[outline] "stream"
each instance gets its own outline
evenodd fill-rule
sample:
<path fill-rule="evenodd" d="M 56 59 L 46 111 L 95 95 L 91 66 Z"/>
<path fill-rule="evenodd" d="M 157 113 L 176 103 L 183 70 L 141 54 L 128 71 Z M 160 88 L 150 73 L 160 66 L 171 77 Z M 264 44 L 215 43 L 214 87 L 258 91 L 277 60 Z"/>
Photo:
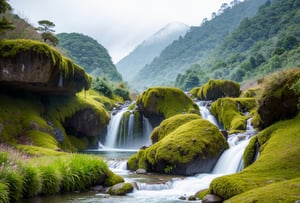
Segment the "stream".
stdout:
<path fill-rule="evenodd" d="M 243 169 L 242 158 L 245 149 L 250 139 L 256 132 L 251 125 L 250 118 L 247 122 L 247 130 L 243 133 L 233 134 L 228 137 L 228 144 L 231 147 L 223 152 L 211 173 L 203 173 L 188 177 L 150 173 L 146 174 L 137 174 L 126 169 L 127 159 L 138 150 L 125 146 L 124 148 L 114 147 L 118 141 L 118 131 L 122 118 L 122 114 L 126 112 L 126 108 L 116 113 L 112 118 L 108 134 L 113 139 L 108 139 L 104 145 L 99 142 L 99 149 L 93 150 L 88 150 L 84 153 L 97 154 L 106 160 L 108 165 L 113 172 L 122 176 L 126 182 L 130 182 L 134 183 L 136 187 L 133 192 L 124 196 L 111 196 L 104 194 L 94 192 L 78 193 L 74 193 L 63 195 L 58 195 L 28 199 L 20 201 L 20 203 L 53 203 L 62 202 L 69 203 L 73 202 L 88 203 L 96 202 L 103 203 L 116 203 L 114 202 L 130 203 L 134 202 L 139 203 L 165 203 L 188 202 L 187 200 L 179 200 L 179 197 L 188 197 L 194 194 L 200 190 L 208 188 L 212 180 L 217 177 L 238 172 Z M 222 127 L 210 113 L 205 103 L 197 103 L 200 107 L 200 112 L 203 118 L 208 120 L 220 128 Z M 146 126 L 142 127 L 147 134 L 148 138 L 152 128 L 147 121 Z M 129 121 L 128 126 L 134 126 L 132 117 Z M 133 130 L 128 127 L 128 132 L 132 134 Z M 200 200 L 192 202 L 202 202 Z"/>

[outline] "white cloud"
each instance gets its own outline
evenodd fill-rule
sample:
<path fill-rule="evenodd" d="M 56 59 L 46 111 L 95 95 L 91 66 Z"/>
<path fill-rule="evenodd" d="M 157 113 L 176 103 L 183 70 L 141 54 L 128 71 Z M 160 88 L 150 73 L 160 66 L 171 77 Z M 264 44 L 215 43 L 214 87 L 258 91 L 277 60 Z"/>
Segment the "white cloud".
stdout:
<path fill-rule="evenodd" d="M 141 42 L 170 22 L 176 21 L 184 23 L 188 25 L 199 25 L 204 17 L 210 17 L 212 12 L 217 11 L 220 7 L 222 3 L 228 3 L 232 0 L 210 0 L 206 1 L 202 0 L 83 0 L 18 0 L 10 0 L 9 2 L 12 6 L 17 14 L 27 18 L 31 24 L 35 25 L 38 20 L 46 19 L 53 21 L 56 25 L 55 29 L 57 33 L 64 32 L 79 32 L 91 36 L 108 49 L 115 63 L 119 60 Z"/>

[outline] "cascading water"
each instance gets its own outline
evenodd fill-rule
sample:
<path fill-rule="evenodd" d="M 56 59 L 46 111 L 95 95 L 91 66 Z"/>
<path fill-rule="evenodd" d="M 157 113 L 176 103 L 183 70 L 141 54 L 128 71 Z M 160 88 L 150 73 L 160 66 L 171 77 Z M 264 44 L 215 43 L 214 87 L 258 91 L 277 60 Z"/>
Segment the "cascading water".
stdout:
<path fill-rule="evenodd" d="M 192 177 L 186 177 L 172 178 L 162 181 L 163 178 L 157 178 L 157 182 L 144 182 L 144 176 L 135 174 L 136 177 L 133 178 L 131 173 L 128 170 L 126 176 L 126 170 L 121 170 L 121 173 L 127 182 L 136 182 L 137 188 L 134 192 L 127 196 L 134 199 L 124 200 L 124 202 L 129 202 L 133 201 L 140 202 L 181 202 L 177 197 L 194 195 L 197 191 L 208 188 L 212 180 L 217 177 L 238 172 L 242 169 L 241 160 L 245 149 L 251 137 L 256 134 L 256 133 L 251 124 L 251 119 L 247 119 L 247 130 L 243 133 L 233 134 L 228 137 L 228 144 L 231 147 L 223 152 L 213 170 L 211 173 L 199 174 Z M 204 105 L 204 102 L 200 102 L 200 109 L 202 117 L 212 122 L 217 126 L 220 126 L 214 117 L 209 112 L 208 106 Z M 117 173 L 120 172 L 120 167 L 114 168 L 111 169 Z M 123 160 L 123 164 L 117 164 L 123 167 L 127 160 Z"/>
<path fill-rule="evenodd" d="M 111 115 L 111 120 L 108 126 L 108 130 L 105 143 L 104 144 L 104 148 L 112 148 L 133 149 L 137 149 L 144 145 L 150 144 L 150 139 L 149 139 L 151 131 L 152 131 L 152 127 L 148 119 L 143 116 L 139 111 L 135 111 L 129 110 L 125 107 L 118 111 L 114 111 Z"/>
<path fill-rule="evenodd" d="M 200 109 L 200 113 L 202 118 L 207 120 L 211 122 L 211 123 L 215 125 L 220 129 L 222 128 L 221 126 L 215 117 L 210 113 L 209 108 L 209 107 L 211 103 L 211 101 L 201 101 L 197 102 L 197 103 Z"/>

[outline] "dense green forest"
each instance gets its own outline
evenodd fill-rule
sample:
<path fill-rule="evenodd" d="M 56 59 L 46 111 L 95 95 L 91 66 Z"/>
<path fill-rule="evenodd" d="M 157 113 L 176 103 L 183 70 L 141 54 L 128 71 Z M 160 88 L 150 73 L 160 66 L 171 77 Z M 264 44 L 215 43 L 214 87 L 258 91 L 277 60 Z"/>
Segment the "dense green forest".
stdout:
<path fill-rule="evenodd" d="M 183 37 L 181 37 L 163 50 L 159 57 L 155 58 L 150 64 L 145 66 L 136 76 L 133 81 L 129 84 L 135 89 L 141 90 L 147 87 L 155 85 L 173 85 L 177 75 L 186 69 L 192 64 L 198 61 L 199 59 L 208 57 L 212 53 L 214 49 L 222 44 L 227 36 L 231 34 L 235 28 L 239 26 L 240 22 L 246 17 L 251 18 L 256 14 L 259 7 L 267 1 L 265 0 L 248 0 L 243 2 L 233 1 L 231 5 L 223 4 L 219 12 L 212 14 L 213 19 L 209 21 L 204 19 L 201 26 L 197 27 L 192 27 L 188 33 Z"/>
<path fill-rule="evenodd" d="M 76 33 L 61 33 L 56 35 L 59 40 L 59 46 L 67 51 L 67 55 L 76 63 L 85 68 L 86 71 L 94 76 L 106 77 L 110 80 L 115 81 L 122 81 L 122 76 L 118 72 L 115 66 L 112 61 L 107 49 L 100 45 L 97 41 L 90 37 L 82 34 Z"/>
<path fill-rule="evenodd" d="M 261 6 L 256 16 L 252 18 L 245 18 L 237 29 L 225 39 L 223 43 L 208 56 L 200 59 L 197 63 L 193 65 L 183 74 L 178 74 L 175 85 L 181 88 L 187 90 L 195 86 L 203 84 L 210 78 L 221 79 L 231 79 L 239 82 L 251 80 L 262 77 L 271 72 L 282 69 L 298 67 L 300 64 L 300 49 L 299 45 L 300 39 L 300 2 L 296 0 L 276 0 L 275 2 L 267 1 L 265 5 Z"/>

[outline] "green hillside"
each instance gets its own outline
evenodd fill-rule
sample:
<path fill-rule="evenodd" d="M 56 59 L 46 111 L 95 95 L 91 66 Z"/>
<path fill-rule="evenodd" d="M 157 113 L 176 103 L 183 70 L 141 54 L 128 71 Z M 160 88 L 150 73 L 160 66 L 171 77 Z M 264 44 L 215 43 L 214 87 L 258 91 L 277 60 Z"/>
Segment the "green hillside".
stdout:
<path fill-rule="evenodd" d="M 203 84 L 210 78 L 221 79 L 231 79 L 240 82 L 251 80 L 262 77 L 269 73 L 282 69 L 300 67 L 300 49 L 299 45 L 300 39 L 300 14 L 299 10 L 300 6 L 300 2 L 296 0 L 277 0 L 275 1 L 269 1 L 259 9 L 257 15 L 252 18 L 245 18 L 234 32 L 226 38 L 222 45 L 215 49 L 209 56 L 199 59 L 198 63 L 193 65 L 183 74 L 178 75 L 176 81 L 176 86 L 186 89 L 193 87 L 196 83 Z"/>
<path fill-rule="evenodd" d="M 82 34 L 76 33 L 61 33 L 57 35 L 59 42 L 59 47 L 60 47 L 66 50 L 70 58 L 76 63 L 85 68 L 86 71 L 94 76 L 106 77 L 110 80 L 115 81 L 122 81 L 122 76 L 118 72 L 115 66 L 112 61 L 110 56 L 107 50 L 101 45 L 97 41 L 90 37 Z"/>
<path fill-rule="evenodd" d="M 265 0 L 249 0 L 240 3 L 236 3 L 233 7 L 226 6 L 222 8 L 221 13 L 214 15 L 213 19 L 209 21 L 204 21 L 200 27 L 192 27 L 188 33 L 184 36 L 175 41 L 161 52 L 160 56 L 154 59 L 150 64 L 145 66 L 136 76 L 130 84 L 133 88 L 140 90 L 153 85 L 173 85 L 178 73 L 180 73 L 189 67 L 191 64 L 196 62 L 200 59 L 209 56 L 215 48 L 221 45 L 226 37 L 236 28 L 245 17 L 253 17 L 257 12 L 260 5 L 264 4 Z"/>

